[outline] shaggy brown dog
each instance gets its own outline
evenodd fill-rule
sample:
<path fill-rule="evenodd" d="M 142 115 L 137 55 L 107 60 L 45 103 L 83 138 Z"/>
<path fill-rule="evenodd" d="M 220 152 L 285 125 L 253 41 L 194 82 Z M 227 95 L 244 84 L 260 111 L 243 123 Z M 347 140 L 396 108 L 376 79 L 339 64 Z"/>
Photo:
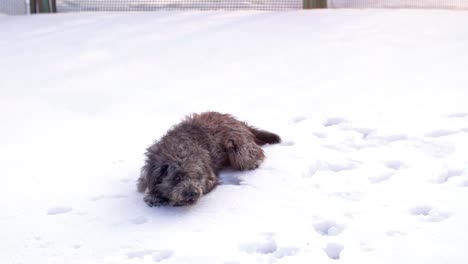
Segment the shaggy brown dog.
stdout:
<path fill-rule="evenodd" d="M 148 148 L 146 154 L 147 158 L 137 185 L 139 191 L 146 193 L 144 200 L 149 206 L 171 205 L 176 206 L 189 205 L 195 203 L 202 195 L 211 191 L 218 182 L 218 172 L 224 167 L 228 166 L 240 170 L 250 170 L 258 167 L 265 157 L 264 153 L 260 146 L 266 144 L 280 143 L 281 138 L 276 134 L 254 128 L 236 119 L 230 115 L 213 112 L 206 112 L 189 116 L 182 122 L 171 129 L 158 141 Z"/>

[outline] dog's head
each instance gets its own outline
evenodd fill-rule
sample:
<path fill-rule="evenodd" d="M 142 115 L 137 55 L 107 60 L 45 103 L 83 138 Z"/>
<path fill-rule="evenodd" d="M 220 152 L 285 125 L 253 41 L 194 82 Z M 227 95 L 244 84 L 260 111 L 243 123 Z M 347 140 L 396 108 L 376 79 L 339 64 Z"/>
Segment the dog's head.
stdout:
<path fill-rule="evenodd" d="M 170 205 L 177 206 L 192 205 L 205 193 L 213 187 L 216 183 L 216 177 L 210 166 L 204 162 L 203 158 L 197 155 L 181 160 L 172 160 L 156 155 L 148 154 L 145 166 L 142 169 L 138 184 L 138 190 L 145 193 L 145 202 L 150 206 Z"/>

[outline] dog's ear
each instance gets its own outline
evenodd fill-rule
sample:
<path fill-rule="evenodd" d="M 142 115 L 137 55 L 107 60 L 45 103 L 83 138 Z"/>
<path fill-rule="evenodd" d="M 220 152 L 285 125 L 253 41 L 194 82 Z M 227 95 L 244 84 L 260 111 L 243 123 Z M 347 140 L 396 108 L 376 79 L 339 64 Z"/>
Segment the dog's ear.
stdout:
<path fill-rule="evenodd" d="M 148 186 L 148 181 L 149 165 L 147 164 L 141 168 L 141 171 L 140 176 L 137 182 L 137 188 L 139 192 L 145 192 Z"/>
<path fill-rule="evenodd" d="M 156 185 L 162 183 L 165 176 L 167 176 L 169 165 L 165 164 L 163 164 L 157 167 L 153 170 L 150 178 L 152 179 L 148 180 L 148 184 L 154 184 Z"/>
<path fill-rule="evenodd" d="M 158 174 L 161 178 L 162 177 L 166 176 L 169 168 L 169 165 L 165 164 L 161 165 L 158 169 Z"/>

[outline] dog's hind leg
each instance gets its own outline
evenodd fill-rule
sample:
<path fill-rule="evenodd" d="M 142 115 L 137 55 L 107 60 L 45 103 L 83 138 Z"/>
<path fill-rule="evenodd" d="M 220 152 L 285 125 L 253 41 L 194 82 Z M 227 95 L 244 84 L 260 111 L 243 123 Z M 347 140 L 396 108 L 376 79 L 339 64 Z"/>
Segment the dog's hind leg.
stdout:
<path fill-rule="evenodd" d="M 243 170 L 251 170 L 259 167 L 265 157 L 263 150 L 252 140 L 242 140 L 228 139 L 225 144 L 227 154 L 230 164 L 234 169 Z"/>

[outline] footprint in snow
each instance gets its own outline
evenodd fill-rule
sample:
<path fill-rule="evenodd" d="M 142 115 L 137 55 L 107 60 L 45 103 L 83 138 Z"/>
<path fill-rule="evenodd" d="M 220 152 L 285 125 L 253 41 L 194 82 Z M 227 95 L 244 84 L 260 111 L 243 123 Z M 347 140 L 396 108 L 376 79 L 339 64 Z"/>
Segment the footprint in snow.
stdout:
<path fill-rule="evenodd" d="M 149 255 L 157 251 L 155 250 L 141 250 L 137 251 L 134 251 L 127 253 L 127 257 L 131 259 L 138 258 L 143 258 L 147 255 Z"/>
<path fill-rule="evenodd" d="M 387 160 L 389 161 L 385 161 L 384 164 L 387 168 L 395 170 L 398 170 L 404 167 L 404 163 L 402 161 L 396 160 Z"/>
<path fill-rule="evenodd" d="M 372 176 L 368 178 L 369 182 L 374 184 L 389 180 L 395 173 L 394 171 L 388 171 L 380 174 L 381 175 Z"/>
<path fill-rule="evenodd" d="M 153 252 L 152 257 L 155 262 L 160 262 L 169 258 L 173 255 L 173 251 L 169 250 L 164 250 L 160 251 L 156 252 L 158 253 L 154 253 Z"/>
<path fill-rule="evenodd" d="M 313 132 L 312 134 L 318 138 L 326 138 L 327 136 L 327 134 L 322 132 Z"/>
<path fill-rule="evenodd" d="M 417 206 L 410 209 L 409 211 L 411 215 L 418 216 L 421 220 L 429 222 L 439 222 L 444 220 L 450 217 L 450 213 L 448 212 L 439 210 L 430 206 L 424 205 L 422 206 Z"/>
<path fill-rule="evenodd" d="M 343 131 L 350 131 L 355 132 L 362 135 L 362 139 L 366 139 L 377 130 L 375 129 L 374 129 L 366 127 L 359 127 L 351 126 L 347 126 L 342 128 Z"/>
<path fill-rule="evenodd" d="M 383 162 L 384 166 L 389 170 L 387 170 L 379 174 L 368 177 L 369 182 L 374 184 L 389 180 L 396 172 L 398 170 L 406 166 L 404 164 L 402 161 L 396 160 L 389 160 Z"/>
<path fill-rule="evenodd" d="M 277 245 L 275 241 L 272 237 L 266 237 L 261 241 L 240 244 L 239 247 L 240 250 L 250 254 L 269 254 L 274 253 L 278 249 Z"/>
<path fill-rule="evenodd" d="M 278 247 L 276 242 L 274 239 L 272 234 L 266 234 L 263 236 L 263 240 L 254 242 L 240 244 L 239 249 L 244 252 L 251 254 L 258 254 L 269 255 L 276 259 L 280 259 L 286 257 L 295 255 L 299 252 L 299 248 L 295 247 Z"/>
<path fill-rule="evenodd" d="M 74 208 L 63 206 L 58 206 L 56 207 L 52 207 L 47 210 L 47 215 L 55 215 L 64 214 L 72 211 L 73 209 Z"/>
<path fill-rule="evenodd" d="M 357 168 L 358 164 L 357 162 L 347 161 L 348 162 L 336 163 L 329 163 L 328 165 L 328 169 L 334 172 L 338 172 L 347 170 L 351 170 Z"/>
<path fill-rule="evenodd" d="M 323 249 L 329 258 L 332 259 L 336 260 L 340 259 L 341 252 L 343 251 L 344 247 L 342 244 L 336 243 L 328 243 Z"/>
<path fill-rule="evenodd" d="M 280 247 L 273 254 L 275 258 L 280 259 L 285 257 L 297 255 L 299 251 L 299 248 L 295 247 Z"/>
<path fill-rule="evenodd" d="M 335 236 L 339 234 L 344 230 L 344 226 L 336 223 L 335 221 L 324 220 L 324 221 L 319 222 L 314 225 L 314 230 L 315 228 L 316 232 L 324 236 Z"/>
<path fill-rule="evenodd" d="M 389 135 L 388 135 L 377 137 L 376 138 L 382 141 L 387 144 L 395 142 L 400 141 L 408 140 L 410 138 L 405 134 L 391 134 Z"/>
<path fill-rule="evenodd" d="M 323 126 L 328 127 L 342 124 L 343 123 L 347 122 L 347 120 L 343 118 L 339 117 L 330 117 L 332 118 L 328 118 L 324 121 Z"/>
<path fill-rule="evenodd" d="M 362 128 L 356 127 L 358 128 L 351 128 L 350 130 L 357 132 L 361 134 L 363 139 L 367 139 L 369 136 L 370 135 L 376 130 L 374 129 L 368 128 L 364 128 L 360 127 Z"/>
<path fill-rule="evenodd" d="M 307 119 L 306 117 L 302 116 L 296 116 L 298 117 L 294 117 L 291 121 L 293 123 L 299 123 Z"/>
<path fill-rule="evenodd" d="M 132 259 L 138 258 L 141 259 L 146 257 L 144 256 L 150 255 L 155 262 L 160 262 L 169 258 L 175 253 L 171 250 L 141 250 L 139 251 L 134 251 L 127 253 L 127 258 Z"/>
<path fill-rule="evenodd" d="M 434 180 L 433 178 L 433 183 L 440 184 L 446 183 L 450 178 L 454 177 L 461 176 L 464 174 L 464 170 L 462 169 L 450 169 L 438 174 Z"/>
<path fill-rule="evenodd" d="M 436 138 L 448 136 L 458 133 L 459 132 L 455 130 L 451 130 L 441 129 L 440 130 L 436 130 L 431 132 L 426 135 L 428 137 Z"/>

